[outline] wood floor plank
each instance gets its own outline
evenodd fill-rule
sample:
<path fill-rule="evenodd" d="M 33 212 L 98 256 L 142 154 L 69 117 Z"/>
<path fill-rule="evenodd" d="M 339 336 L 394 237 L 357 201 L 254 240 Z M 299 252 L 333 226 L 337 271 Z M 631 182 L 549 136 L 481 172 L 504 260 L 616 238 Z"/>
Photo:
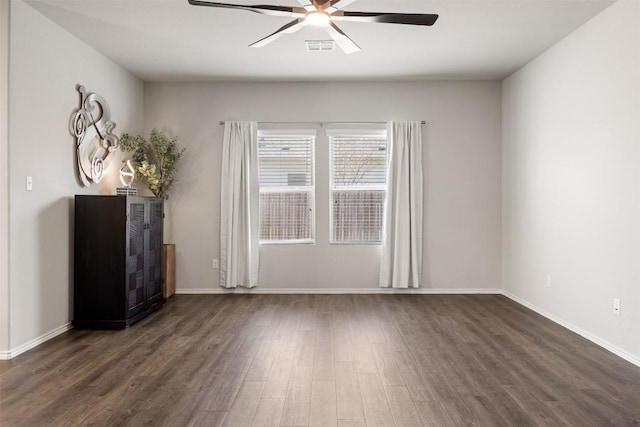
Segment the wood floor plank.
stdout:
<path fill-rule="evenodd" d="M 346 323 L 344 323 L 333 328 L 334 358 L 336 362 L 354 362 L 354 351 L 349 330 Z"/>
<path fill-rule="evenodd" d="M 310 411 L 311 401 L 301 401 L 285 400 L 280 424 L 283 427 L 304 427 L 309 426 Z"/>
<path fill-rule="evenodd" d="M 204 410 L 198 412 L 194 418 L 188 425 L 188 427 L 222 427 L 225 419 L 228 414 L 228 411 L 208 411 Z"/>
<path fill-rule="evenodd" d="M 292 368 L 292 375 L 288 386 L 286 398 L 287 400 L 300 401 L 310 401 L 311 395 L 312 372 L 313 368 L 310 366 L 296 366 Z"/>
<path fill-rule="evenodd" d="M 396 425 L 410 427 L 423 427 L 423 424 L 416 406 L 412 400 L 408 391 L 405 386 L 384 386 L 384 390 Z"/>
<path fill-rule="evenodd" d="M 370 314 L 367 318 L 365 325 L 365 329 L 370 344 L 382 343 L 387 343 L 386 337 L 384 333 L 383 326 L 383 321 L 377 316 Z"/>
<path fill-rule="evenodd" d="M 393 347 L 393 344 L 381 343 L 373 343 L 373 351 L 378 371 L 380 375 L 383 385 L 388 385 L 401 386 L 405 384 L 399 369 L 398 368 L 395 361 L 392 350 L 389 349 Z"/>
<path fill-rule="evenodd" d="M 251 424 L 252 427 L 276 427 L 280 426 L 281 417 L 285 400 L 283 399 L 261 399 L 257 409 L 253 420 Z"/>
<path fill-rule="evenodd" d="M 309 423 L 309 417 L 312 387 L 312 366 L 294 366 L 292 372 L 288 387 L 287 394 L 281 418 L 281 426 L 307 426 Z"/>
<path fill-rule="evenodd" d="M 315 336 L 313 366 L 313 380 L 331 380 L 335 379 L 334 356 L 334 348 L 331 315 L 324 313 L 319 313 L 317 320 L 317 327 Z"/>
<path fill-rule="evenodd" d="M 398 325 L 393 321 L 393 318 L 383 321 L 382 324 L 382 330 L 385 336 L 386 341 L 389 345 L 392 348 L 396 351 L 409 351 L 409 348 L 402 334 L 399 329 Z"/>
<path fill-rule="evenodd" d="M 506 421 L 508 425 L 529 426 L 534 426 L 538 424 L 535 418 L 528 413 L 525 406 L 523 406 L 506 391 L 486 393 L 481 399 L 485 405 L 493 407 L 500 416 Z"/>
<path fill-rule="evenodd" d="M 489 426 L 640 425 L 640 368 L 506 298 L 498 295 L 176 295 L 160 310 L 127 329 L 115 331 L 71 330 L 14 359 L 0 362 L 0 426 L 166 426 L 277 425 L 284 426 L 339 425 L 344 427 L 417 425 L 438 426 L 485 425 Z"/>
<path fill-rule="evenodd" d="M 304 330 L 300 333 L 302 334 L 298 342 L 295 359 L 296 365 L 303 366 L 313 366 L 314 362 L 315 344 L 315 330 Z"/>
<path fill-rule="evenodd" d="M 337 417 L 336 398 L 335 381 L 331 380 L 314 380 L 312 383 L 312 393 L 310 407 L 309 427 L 332 427 L 337 425 Z"/>
<path fill-rule="evenodd" d="M 293 365 L 293 360 L 286 358 L 279 358 L 274 362 L 270 373 L 265 384 L 262 396 L 265 399 L 285 399 L 286 396 Z"/>
<path fill-rule="evenodd" d="M 247 373 L 245 381 L 266 381 L 271 370 L 274 361 L 276 357 L 276 340 L 272 338 L 267 338 L 262 341 Z"/>
<path fill-rule="evenodd" d="M 437 400 L 438 396 L 434 390 L 434 384 L 427 380 L 420 367 L 416 362 L 410 352 L 394 352 L 393 354 L 399 371 L 402 377 L 403 381 L 410 393 L 412 399 L 417 402 L 424 401 L 430 401 Z"/>
<path fill-rule="evenodd" d="M 367 427 L 366 421 L 362 420 L 338 420 L 337 427 Z"/>
<path fill-rule="evenodd" d="M 417 411 L 424 426 L 427 427 L 454 427 L 457 425 L 461 425 L 460 423 L 456 424 L 453 422 L 443 404 L 439 401 L 423 402 L 419 402 L 416 406 Z"/>
<path fill-rule="evenodd" d="M 358 377 L 354 363 L 350 362 L 335 362 L 336 378 L 337 414 L 338 420 L 364 420 L 364 413 L 362 401 L 362 397 Z"/>
<path fill-rule="evenodd" d="M 366 423 L 368 427 L 386 427 L 395 425 L 385 392 L 379 374 L 367 373 L 360 373 L 358 376 L 361 390 Z"/>
<path fill-rule="evenodd" d="M 301 322 L 300 326 L 300 330 L 305 331 L 316 330 L 316 325 L 317 307 L 313 305 L 312 306 L 303 310 Z M 315 300 L 314 296 L 308 296 L 312 299 Z"/>
<path fill-rule="evenodd" d="M 224 421 L 224 427 L 245 427 L 251 424 L 260 401 L 260 397 L 265 384 L 264 382 L 245 382 L 239 392 Z"/>
<path fill-rule="evenodd" d="M 352 314 L 349 318 L 350 335 L 353 348 L 357 372 L 362 373 L 378 373 L 375 359 L 366 329 L 364 320 Z"/>
<path fill-rule="evenodd" d="M 538 426 L 549 426 L 547 427 L 562 425 L 564 424 L 560 418 L 556 415 L 551 407 L 528 393 L 524 393 L 512 386 L 507 386 L 505 389 L 505 393 L 509 394 L 510 398 L 520 406 L 527 415 L 527 418 L 533 421 Z"/>

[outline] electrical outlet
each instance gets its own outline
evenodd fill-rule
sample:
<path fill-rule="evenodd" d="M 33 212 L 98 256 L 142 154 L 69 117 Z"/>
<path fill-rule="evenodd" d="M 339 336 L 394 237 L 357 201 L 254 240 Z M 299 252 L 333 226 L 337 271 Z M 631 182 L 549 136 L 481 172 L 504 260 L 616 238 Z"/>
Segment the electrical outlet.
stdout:
<path fill-rule="evenodd" d="M 613 313 L 616 315 L 620 315 L 621 313 L 621 303 L 620 299 L 614 299 L 613 302 Z"/>
<path fill-rule="evenodd" d="M 552 279 L 551 275 L 547 275 L 546 280 L 546 287 L 551 288 L 552 283 Z"/>
<path fill-rule="evenodd" d="M 216 269 L 219 268 L 219 264 L 218 259 L 213 259 L 212 262 L 212 269 Z"/>

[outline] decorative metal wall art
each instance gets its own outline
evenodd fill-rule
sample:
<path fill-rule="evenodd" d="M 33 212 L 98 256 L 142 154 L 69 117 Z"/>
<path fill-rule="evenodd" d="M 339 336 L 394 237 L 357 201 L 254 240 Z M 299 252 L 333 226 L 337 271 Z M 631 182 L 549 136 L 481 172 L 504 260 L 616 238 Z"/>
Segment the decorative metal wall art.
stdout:
<path fill-rule="evenodd" d="M 89 187 L 93 183 L 98 183 L 103 178 L 115 156 L 115 152 L 119 145 L 119 138 L 112 133 L 116 126 L 115 122 L 110 120 L 110 109 L 105 99 L 100 95 L 93 93 L 88 94 L 83 86 L 78 86 L 78 90 L 81 96 L 80 108 L 74 112 L 71 124 L 71 133 L 76 137 L 76 148 L 78 171 L 79 177 L 85 187 Z"/>

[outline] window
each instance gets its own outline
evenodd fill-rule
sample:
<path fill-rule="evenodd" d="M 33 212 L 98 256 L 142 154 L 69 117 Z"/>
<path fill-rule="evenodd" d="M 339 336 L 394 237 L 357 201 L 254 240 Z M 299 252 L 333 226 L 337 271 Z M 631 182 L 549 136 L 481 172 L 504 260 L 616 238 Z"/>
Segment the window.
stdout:
<path fill-rule="evenodd" d="M 314 143 L 315 135 L 278 135 L 263 131 L 258 136 L 259 173 L 260 193 L 260 243 L 312 243 L 314 239 Z"/>
<path fill-rule="evenodd" d="M 379 243 L 382 239 L 382 225 L 384 204 L 386 193 L 386 168 L 387 146 L 386 132 L 380 132 L 370 134 L 346 135 L 332 132 L 329 136 L 331 171 L 330 183 L 331 187 L 331 243 Z"/>

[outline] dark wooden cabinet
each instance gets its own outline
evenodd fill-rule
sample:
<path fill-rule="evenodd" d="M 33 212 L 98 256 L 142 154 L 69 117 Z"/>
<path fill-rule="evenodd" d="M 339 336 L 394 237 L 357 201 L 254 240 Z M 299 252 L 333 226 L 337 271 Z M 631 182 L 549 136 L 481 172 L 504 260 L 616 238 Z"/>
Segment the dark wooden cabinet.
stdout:
<path fill-rule="evenodd" d="M 92 196 L 76 195 L 75 200 L 74 273 L 74 313 L 73 326 L 80 328 L 123 328 L 139 320 L 162 304 L 163 199 L 159 198 L 132 196 Z"/>

